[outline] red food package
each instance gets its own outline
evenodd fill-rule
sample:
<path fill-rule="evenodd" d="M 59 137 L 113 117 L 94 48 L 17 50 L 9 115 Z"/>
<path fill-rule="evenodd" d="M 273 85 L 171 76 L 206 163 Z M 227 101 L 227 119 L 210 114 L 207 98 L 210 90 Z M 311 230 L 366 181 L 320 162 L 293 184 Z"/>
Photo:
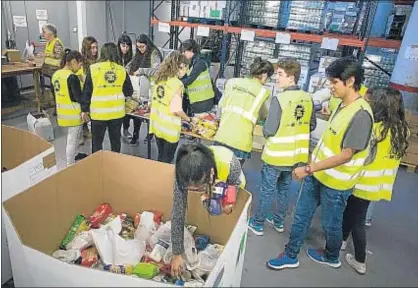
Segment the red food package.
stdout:
<path fill-rule="evenodd" d="M 112 211 L 110 205 L 106 203 L 105 203 L 96 208 L 96 209 L 94 213 L 88 219 L 91 224 L 91 227 L 94 228 L 99 228 L 101 223 L 107 218 Z"/>
<path fill-rule="evenodd" d="M 89 267 L 95 266 L 98 262 L 98 256 L 97 251 L 95 247 L 91 247 L 86 249 L 81 252 L 81 259 L 82 257 L 81 264 L 82 266 Z"/>
<path fill-rule="evenodd" d="M 119 215 L 122 222 L 125 221 L 126 217 L 128 216 L 127 213 L 120 213 Z"/>
<path fill-rule="evenodd" d="M 150 210 L 150 213 L 151 211 L 154 215 L 154 218 L 153 219 L 156 224 L 159 225 L 161 224 L 163 213 L 155 210 Z"/>
<path fill-rule="evenodd" d="M 134 228 L 137 228 L 139 225 L 141 216 L 141 212 L 140 214 L 139 212 L 135 214 L 134 217 Z"/>
<path fill-rule="evenodd" d="M 222 202 L 223 206 L 234 204 L 236 203 L 236 186 L 230 185 L 228 185 L 228 187 L 223 198 Z"/>

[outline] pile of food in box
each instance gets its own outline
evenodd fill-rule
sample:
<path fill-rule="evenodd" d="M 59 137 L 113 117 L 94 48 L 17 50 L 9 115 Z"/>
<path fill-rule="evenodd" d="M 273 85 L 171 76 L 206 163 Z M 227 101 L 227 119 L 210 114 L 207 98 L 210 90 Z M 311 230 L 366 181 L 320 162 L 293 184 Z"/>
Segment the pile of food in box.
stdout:
<path fill-rule="evenodd" d="M 190 225 L 184 228 L 184 259 L 186 268 L 179 278 L 171 277 L 171 261 L 173 257 L 171 245 L 171 221 L 162 222 L 162 213 L 155 211 L 145 211 L 132 216 L 125 213 L 116 214 L 112 212 L 110 205 L 105 203 L 99 206 L 91 216 L 77 215 L 70 229 L 60 245 L 60 250 L 54 252 L 52 256 L 64 262 L 114 273 L 127 275 L 187 287 L 203 287 L 208 275 L 214 267 L 223 249 L 221 245 L 211 243 L 208 236 L 195 234 L 197 227 Z"/>
<path fill-rule="evenodd" d="M 215 113 L 203 113 L 203 114 L 196 118 L 196 122 L 192 124 L 185 122 L 182 123 L 182 131 L 185 132 L 190 132 L 201 136 L 206 139 L 211 140 L 214 136 L 216 133 L 219 124 Z"/>
<path fill-rule="evenodd" d="M 148 102 L 141 102 L 137 100 L 133 99 L 130 99 L 125 102 L 125 111 L 127 114 L 131 114 L 138 115 L 144 117 L 148 117 L 150 112 L 150 108 L 148 104 Z"/>

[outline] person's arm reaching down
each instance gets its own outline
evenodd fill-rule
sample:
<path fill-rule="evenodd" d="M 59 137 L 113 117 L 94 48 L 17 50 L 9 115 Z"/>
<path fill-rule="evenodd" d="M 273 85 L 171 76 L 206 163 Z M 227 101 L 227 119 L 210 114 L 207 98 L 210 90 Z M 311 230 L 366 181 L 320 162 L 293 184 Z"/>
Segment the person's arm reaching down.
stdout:
<path fill-rule="evenodd" d="M 314 131 L 316 129 L 317 123 L 316 114 L 314 104 L 312 100 L 312 111 L 310 125 L 310 132 Z"/>
<path fill-rule="evenodd" d="M 84 85 L 82 97 L 82 102 L 80 102 L 82 112 L 90 112 L 90 107 L 93 90 L 93 84 L 91 75 L 90 70 L 88 70 L 86 75 L 86 79 Z"/>
<path fill-rule="evenodd" d="M 80 81 L 77 75 L 70 75 L 67 79 L 67 84 L 69 91 L 69 95 L 72 102 L 82 103 L 82 94 Z"/>
<path fill-rule="evenodd" d="M 194 82 L 199 76 L 199 75 L 207 69 L 207 65 L 204 59 L 198 58 L 193 66 L 191 73 L 187 77 L 187 75 L 183 78 L 181 80 L 183 83 L 185 87 L 186 87 Z"/>
<path fill-rule="evenodd" d="M 182 95 L 183 87 L 180 87 L 173 97 L 170 104 L 170 112 L 184 120 L 190 123 L 191 119 L 183 110 L 182 107 Z"/>
<path fill-rule="evenodd" d="M 277 98 L 278 97 L 273 97 L 270 106 L 268 114 L 267 119 L 263 127 L 263 133 L 266 138 L 274 136 L 277 132 L 279 128 L 280 124 L 281 117 L 282 111 L 280 104 Z"/>
<path fill-rule="evenodd" d="M 230 165 L 230 172 L 227 179 L 227 184 L 230 185 L 234 185 L 239 186 L 241 183 L 241 178 L 240 178 L 242 171 L 241 165 L 238 158 L 234 155 L 233 156 Z"/>

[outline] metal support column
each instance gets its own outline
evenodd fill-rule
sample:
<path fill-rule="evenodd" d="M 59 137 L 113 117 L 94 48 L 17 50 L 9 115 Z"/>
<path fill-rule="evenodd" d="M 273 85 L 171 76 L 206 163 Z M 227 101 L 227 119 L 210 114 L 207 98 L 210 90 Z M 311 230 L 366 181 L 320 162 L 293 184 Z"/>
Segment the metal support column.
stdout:
<path fill-rule="evenodd" d="M 154 41 L 154 28 L 152 23 L 151 22 L 151 21 L 154 16 L 155 12 L 154 8 L 155 4 L 155 0 L 150 0 L 149 5 L 149 30 L 148 34 L 152 41 Z"/>
<path fill-rule="evenodd" d="M 237 35 L 238 44 L 237 42 L 238 47 L 237 47 L 235 63 L 234 72 L 234 77 L 239 77 L 242 64 L 242 59 L 244 47 L 244 41 L 241 41 L 240 36 L 240 34 Z M 246 8 L 247 0 L 242 0 L 240 3 L 241 7 L 240 8 L 239 22 L 239 26 L 241 26 L 246 23 Z"/>
<path fill-rule="evenodd" d="M 170 27 L 170 32 L 169 47 L 170 49 L 174 49 L 174 39 L 176 35 L 175 34 L 175 27 L 171 26 Z M 170 17 L 171 21 L 174 21 L 176 12 L 176 7 L 175 7 L 176 2 L 177 1 L 173 0 L 171 2 L 171 15 Z"/>
<path fill-rule="evenodd" d="M 364 56 L 365 56 L 368 45 L 368 44 L 373 26 L 375 16 L 378 4 L 376 0 L 372 0 L 367 2 L 368 8 L 365 21 L 366 23 L 364 31 L 364 33 L 362 36 L 362 40 L 366 39 L 364 47 L 359 56 L 359 63 L 362 64 L 364 60 Z"/>
<path fill-rule="evenodd" d="M 222 37 L 221 50 L 220 68 L 219 73 L 217 78 L 220 77 L 220 78 L 224 78 L 224 74 L 226 62 L 228 61 L 228 55 L 229 39 L 227 31 L 223 31 Z M 224 25 L 229 25 L 230 21 L 230 9 L 231 1 L 227 1 L 224 13 Z"/>
<path fill-rule="evenodd" d="M 172 17 L 172 21 L 177 21 L 179 17 L 180 11 L 180 0 L 172 0 L 172 4 L 173 2 L 175 3 L 174 20 Z M 179 48 L 178 43 L 179 45 L 179 37 L 180 31 L 179 33 L 179 28 L 177 25 L 174 30 L 175 35 L 174 40 L 174 49 L 178 49 Z"/>

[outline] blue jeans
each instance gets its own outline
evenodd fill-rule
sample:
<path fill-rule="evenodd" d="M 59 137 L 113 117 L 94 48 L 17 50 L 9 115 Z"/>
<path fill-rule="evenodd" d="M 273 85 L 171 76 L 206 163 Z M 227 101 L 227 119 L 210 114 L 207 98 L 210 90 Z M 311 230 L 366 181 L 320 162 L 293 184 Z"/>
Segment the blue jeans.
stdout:
<path fill-rule="evenodd" d="M 265 214 L 270 210 L 273 199 L 272 199 L 275 192 L 277 192 L 277 209 L 274 215 L 274 223 L 279 224 L 284 224 L 285 217 L 287 212 L 289 199 L 288 194 L 289 186 L 292 180 L 292 167 L 278 167 L 263 163 L 262 172 L 261 194 L 259 199 L 256 213 L 254 217 L 254 224 L 259 225 L 263 225 L 267 215 Z"/>
<path fill-rule="evenodd" d="M 311 225 L 311 221 L 317 207 L 321 204 L 321 221 L 322 227 L 325 233 L 326 245 L 325 249 L 326 257 L 330 260 L 338 260 L 340 249 L 342 242 L 342 227 L 343 213 L 347 204 L 347 201 L 352 192 L 352 189 L 342 191 L 338 190 L 332 189 L 320 183 L 317 179 L 312 176 L 307 176 L 302 184 L 294 219 L 289 240 L 285 248 L 285 253 L 291 258 L 296 258 L 305 239 L 307 232 Z"/>

